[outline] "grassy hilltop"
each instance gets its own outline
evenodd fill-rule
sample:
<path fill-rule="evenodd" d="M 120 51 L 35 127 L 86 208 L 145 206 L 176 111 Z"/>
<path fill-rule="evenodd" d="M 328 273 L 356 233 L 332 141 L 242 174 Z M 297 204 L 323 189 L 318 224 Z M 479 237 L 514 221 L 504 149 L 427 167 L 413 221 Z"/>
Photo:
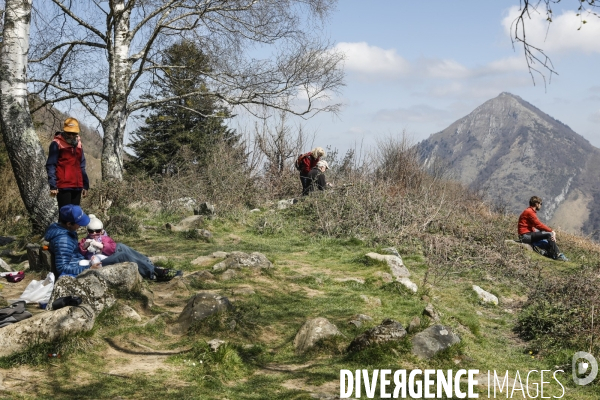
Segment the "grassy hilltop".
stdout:
<path fill-rule="evenodd" d="M 147 296 L 122 295 L 118 303 L 130 305 L 142 316 L 142 323 L 121 317 L 116 306 L 103 312 L 91 332 L 50 344 L 33 344 L 29 351 L 0 359 L 4 389 L 0 397 L 15 399 L 296 399 L 333 398 L 339 394 L 340 369 L 479 369 L 481 374 L 509 371 L 511 382 L 518 370 L 524 384 L 528 370 L 566 370 L 559 377 L 566 390 L 565 399 L 598 399 L 600 392 L 599 379 L 584 387 L 576 387 L 571 380 L 571 357 L 576 350 L 597 354 L 597 324 L 592 324 L 592 304 L 597 306 L 600 247 L 584 238 L 558 232 L 559 245 L 572 261 L 561 264 L 504 241 L 516 238 L 516 215 L 509 215 L 456 183 L 420 171 L 411 152 L 405 150 L 383 156 L 381 164 L 369 171 L 344 164 L 328 174 L 338 188 L 309 197 L 286 209 L 278 209 L 276 201 L 299 187 L 295 174 L 288 172 L 275 185 L 254 181 L 242 174 L 213 169 L 212 177 L 180 176 L 156 182 L 131 178 L 128 182 L 95 188 L 83 208 L 100 216 L 100 195 L 113 199 L 107 230 L 115 239 L 151 256 L 165 256 L 158 264 L 184 270 L 186 276 L 205 269 L 215 275 L 214 281 L 186 277 L 166 283 L 146 283 L 153 296 L 153 304 L 149 305 Z M 441 316 L 441 322 L 459 335 L 462 342 L 426 361 L 411 354 L 411 332 L 404 341 L 351 353 L 345 351 L 354 337 L 390 317 L 406 327 L 414 317 L 421 317 L 421 330 L 434 323 L 421 313 L 430 302 Z M 236 308 L 193 326 L 185 336 L 171 335 L 169 328 L 191 296 L 202 290 L 227 296 Z M 262 272 L 242 271 L 227 281 L 211 267 L 220 260 L 197 265 L 191 263 L 195 258 L 218 251 L 262 252 L 276 267 Z M 216 203 L 216 217 L 205 220 L 203 228 L 213 233 L 209 240 L 192 231 L 174 233 L 165 228 L 165 223 L 176 223 L 191 213 L 177 206 L 177 199 L 185 197 Z M 304 355 L 295 354 L 293 340 L 304 321 L 323 316 L 338 327 L 343 336 L 323 341 Z M 390 268 L 364 256 L 391 246 L 396 247 L 419 289 L 415 295 L 397 282 L 386 283 L 381 275 Z M 23 225 L 11 222 L 3 224 L 1 234 L 17 233 L 19 240 L 6 246 L 5 260 L 14 265 L 25 259 L 22 246 L 31 239 Z M 482 305 L 471 288 L 475 284 L 500 298 L 499 306 Z M 358 328 L 347 322 L 358 313 L 374 318 Z M 205 342 L 217 338 L 227 342 L 214 353 Z M 550 383 L 543 395 L 561 396 L 560 386 Z M 27 281 L 18 287 L 5 285 L 1 292 L 23 290 Z M 487 398 L 487 388 L 480 386 L 480 398 Z M 533 395 L 536 386 L 530 381 L 529 388 Z M 49 359 L 48 353 L 62 355 Z"/>

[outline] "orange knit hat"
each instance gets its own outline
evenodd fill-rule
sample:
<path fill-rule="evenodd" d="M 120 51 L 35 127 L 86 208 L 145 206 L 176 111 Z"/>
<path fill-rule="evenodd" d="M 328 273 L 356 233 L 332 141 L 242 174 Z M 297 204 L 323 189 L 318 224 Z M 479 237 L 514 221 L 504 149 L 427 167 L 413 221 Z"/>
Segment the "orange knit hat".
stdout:
<path fill-rule="evenodd" d="M 67 118 L 64 123 L 64 126 L 63 131 L 65 132 L 80 133 L 79 124 L 77 119 L 73 118 Z"/>

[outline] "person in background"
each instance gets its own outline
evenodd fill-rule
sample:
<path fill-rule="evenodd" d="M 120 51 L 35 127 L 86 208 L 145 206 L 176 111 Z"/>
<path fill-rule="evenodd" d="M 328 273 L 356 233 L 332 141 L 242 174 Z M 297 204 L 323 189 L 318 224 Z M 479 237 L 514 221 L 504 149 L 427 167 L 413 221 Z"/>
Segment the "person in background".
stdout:
<path fill-rule="evenodd" d="M 89 182 L 86 170 L 86 161 L 79 135 L 80 130 L 78 121 L 74 118 L 67 118 L 64 122 L 63 132 L 56 132 L 53 140 L 50 145 L 46 167 L 50 189 L 50 195 L 57 198 L 58 206 L 59 209 L 68 204 L 80 205 L 81 198 L 86 196 L 89 188 Z"/>
<path fill-rule="evenodd" d="M 321 191 L 325 190 L 327 186 L 332 186 L 331 184 L 326 182 L 325 175 L 325 171 L 329 168 L 327 161 L 321 159 L 316 165 L 309 173 L 308 178 L 310 179 L 310 183 L 303 195 L 307 195 L 317 190 Z"/>
<path fill-rule="evenodd" d="M 518 221 L 518 234 L 522 243 L 527 243 L 537 247 L 543 248 L 547 250 L 551 258 L 562 261 L 568 261 L 567 257 L 560 251 L 556 243 L 556 234 L 551 228 L 540 222 L 537 216 L 537 212 L 541 209 L 543 203 L 541 198 L 537 196 L 533 196 L 529 201 L 529 207 L 522 212 Z"/>
<path fill-rule="evenodd" d="M 321 157 L 325 157 L 326 154 L 324 149 L 320 147 L 316 147 L 310 152 L 306 153 L 300 156 L 297 161 L 300 173 L 300 178 L 302 186 L 302 191 L 303 195 L 308 193 L 311 182 L 309 175 L 310 171 L 315 167 L 320 160 Z"/>

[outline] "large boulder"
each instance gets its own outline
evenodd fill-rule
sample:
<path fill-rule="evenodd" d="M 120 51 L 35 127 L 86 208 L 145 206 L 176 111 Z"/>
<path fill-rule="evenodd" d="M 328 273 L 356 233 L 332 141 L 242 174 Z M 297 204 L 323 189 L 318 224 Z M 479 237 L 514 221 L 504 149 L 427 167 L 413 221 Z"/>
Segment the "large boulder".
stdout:
<path fill-rule="evenodd" d="M 460 338 L 448 327 L 440 325 L 434 325 L 415 335 L 412 340 L 412 346 L 413 344 L 412 352 L 419 357 L 424 358 L 431 358 L 440 351 L 460 342 Z"/>
<path fill-rule="evenodd" d="M 96 315 L 100 313 L 104 308 L 112 306 L 116 302 L 115 293 L 120 292 L 140 292 L 142 284 L 142 278 L 138 271 L 137 263 L 127 262 L 108 266 L 95 270 L 90 269 L 86 270 L 74 278 L 69 276 L 62 276 L 56 281 L 53 292 L 47 306 L 47 310 L 52 310 L 52 302 L 60 297 L 71 296 L 79 296 L 82 300 L 82 304 L 89 304 Z"/>
<path fill-rule="evenodd" d="M 1 329 L 0 342 L 0 357 L 6 356 L 24 350 L 34 343 L 44 343 L 51 342 L 61 337 L 91 330 L 95 321 L 95 313 L 91 306 L 86 304 L 83 304 L 77 307 L 66 307 L 52 312 L 48 311 L 37 314 L 28 319 L 7 326 Z"/>
<path fill-rule="evenodd" d="M 336 326 L 323 317 L 308 320 L 304 323 L 296 335 L 293 343 L 297 353 L 303 353 L 314 346 L 318 340 L 332 336 L 341 335 L 341 333 Z"/>
<path fill-rule="evenodd" d="M 407 333 L 403 326 L 397 321 L 390 319 L 384 319 L 381 324 L 371 329 L 356 337 L 350 344 L 347 351 L 359 351 L 374 344 L 379 344 L 392 341 L 398 341 L 404 337 Z"/>
<path fill-rule="evenodd" d="M 222 261 L 213 266 L 213 271 L 223 271 L 229 269 L 240 269 L 244 268 L 261 269 L 268 269 L 273 267 L 272 263 L 267 258 L 264 254 L 256 252 L 249 254 L 236 251 L 234 252 L 228 253 L 227 257 Z"/>
<path fill-rule="evenodd" d="M 207 292 L 201 292 L 192 297 L 188 302 L 184 309 L 181 313 L 172 329 L 172 333 L 177 334 L 183 334 L 194 324 L 207 318 L 212 315 L 232 309 L 233 307 L 227 297 Z"/>

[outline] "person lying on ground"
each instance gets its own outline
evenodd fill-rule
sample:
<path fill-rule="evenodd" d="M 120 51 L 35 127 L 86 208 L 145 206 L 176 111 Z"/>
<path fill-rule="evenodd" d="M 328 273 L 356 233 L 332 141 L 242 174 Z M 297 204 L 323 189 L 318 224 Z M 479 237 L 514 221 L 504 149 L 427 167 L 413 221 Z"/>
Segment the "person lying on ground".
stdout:
<path fill-rule="evenodd" d="M 548 252 L 550 257 L 556 260 L 568 261 L 567 257 L 559 250 L 556 241 L 556 234 L 554 230 L 541 222 L 537 217 L 537 213 L 541 208 L 543 203 L 541 198 L 537 196 L 533 196 L 529 201 L 529 207 L 522 212 L 518 221 L 518 231 L 519 239 L 524 243 L 530 244 L 537 247 L 545 248 Z"/>

